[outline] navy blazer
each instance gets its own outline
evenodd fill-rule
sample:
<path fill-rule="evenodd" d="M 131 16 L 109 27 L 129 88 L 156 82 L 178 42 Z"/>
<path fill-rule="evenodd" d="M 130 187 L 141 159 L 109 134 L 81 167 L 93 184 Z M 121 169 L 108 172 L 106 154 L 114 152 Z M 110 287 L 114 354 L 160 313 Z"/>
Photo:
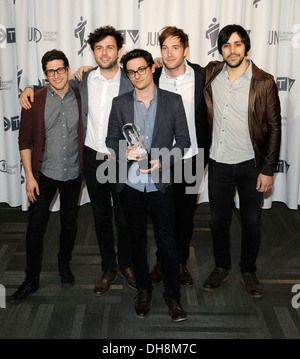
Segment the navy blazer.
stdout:
<path fill-rule="evenodd" d="M 171 157 L 170 166 L 181 159 L 184 153 L 190 146 L 190 140 L 185 112 L 181 96 L 177 94 L 157 88 L 157 108 L 152 140 L 151 148 L 155 148 L 159 149 L 166 148 L 170 150 L 177 147 L 180 151 L 180 156 Z M 133 91 L 113 99 L 111 113 L 110 113 L 106 143 L 107 147 L 113 150 L 116 156 L 119 161 L 119 152 L 120 140 L 125 140 L 122 131 L 124 124 L 134 122 L 134 102 Z M 162 172 L 159 170 L 159 183 L 155 183 L 158 190 L 164 193 L 167 186 L 171 184 L 172 180 L 171 175 L 168 182 L 162 181 Z M 123 189 L 125 182 L 121 182 L 117 175 L 117 182 L 116 191 L 119 192 Z M 169 166 L 162 163 L 162 169 L 168 169 Z M 131 160 L 127 164 L 127 169 L 131 164 Z"/>
<path fill-rule="evenodd" d="M 208 163 L 209 152 L 209 148 L 210 144 L 208 131 L 207 118 L 207 108 L 205 100 L 203 91 L 205 84 L 205 68 L 201 67 L 200 65 L 191 63 L 187 61 L 188 65 L 192 67 L 194 71 L 195 75 L 195 89 L 194 93 L 195 109 L 195 121 L 196 135 L 198 148 L 204 148 L 204 166 Z M 162 66 L 161 68 L 157 68 L 154 74 L 154 81 L 159 87 L 159 81 L 162 70 Z"/>

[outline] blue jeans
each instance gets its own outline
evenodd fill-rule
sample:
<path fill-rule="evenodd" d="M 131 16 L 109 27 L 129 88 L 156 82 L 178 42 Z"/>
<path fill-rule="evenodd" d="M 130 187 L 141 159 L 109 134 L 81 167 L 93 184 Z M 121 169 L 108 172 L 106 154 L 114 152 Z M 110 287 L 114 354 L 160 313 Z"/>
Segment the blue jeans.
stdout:
<path fill-rule="evenodd" d="M 172 299 L 180 299 L 180 287 L 178 275 L 178 263 L 176 247 L 174 237 L 174 198 L 172 186 L 168 187 L 165 193 L 157 192 L 141 192 L 126 185 L 120 193 L 121 202 L 128 224 L 131 241 L 131 246 L 133 265 L 133 269 L 136 279 L 137 289 L 152 291 L 152 285 L 147 256 L 147 213 L 148 209 L 155 230 L 157 245 L 159 250 L 165 289 L 163 294 L 167 303 Z"/>
<path fill-rule="evenodd" d="M 212 236 L 213 240 L 213 250 L 216 266 L 231 269 L 230 242 L 230 228 L 234 203 L 235 189 L 237 188 L 239 196 L 240 206 L 240 214 L 242 226 L 242 237 L 241 248 L 240 269 L 242 273 L 248 272 L 253 273 L 256 271 L 256 261 L 260 247 L 261 237 L 260 225 L 261 209 L 261 204 L 263 197 L 263 193 L 256 191 L 256 184 L 259 171 L 254 165 L 254 159 L 237 164 L 222 164 L 210 159 L 209 163 L 208 184 L 210 207 Z"/>
<path fill-rule="evenodd" d="M 45 176 L 41 172 L 38 183 L 40 192 L 36 202 L 30 204 L 29 211 L 29 221 L 26 236 L 26 244 L 27 264 L 25 272 L 26 274 L 26 281 L 34 283 L 38 283 L 41 270 L 41 266 L 43 253 L 43 239 L 49 216 L 49 207 L 58 188 L 60 195 L 60 216 L 61 226 L 59 247 L 58 260 L 58 267 L 61 269 L 68 266 L 72 256 L 77 230 L 77 216 L 78 202 L 81 186 L 81 177 L 72 180 L 64 182 L 51 179 Z"/>

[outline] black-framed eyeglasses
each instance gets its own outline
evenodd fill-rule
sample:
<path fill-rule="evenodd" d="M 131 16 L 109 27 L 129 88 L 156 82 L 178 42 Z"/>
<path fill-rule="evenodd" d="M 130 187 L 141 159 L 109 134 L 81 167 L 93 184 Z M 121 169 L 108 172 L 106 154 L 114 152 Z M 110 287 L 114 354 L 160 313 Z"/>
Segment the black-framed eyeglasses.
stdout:
<path fill-rule="evenodd" d="M 66 70 L 67 72 L 68 67 L 60 67 L 56 69 L 50 69 L 45 71 L 45 73 L 47 77 L 51 77 L 54 76 L 55 72 L 57 72 L 57 74 L 61 74 L 59 75 L 65 74 Z"/>
<path fill-rule="evenodd" d="M 137 72 L 139 75 L 144 75 L 146 73 L 146 69 L 150 66 L 145 66 L 147 67 L 139 67 L 136 71 L 134 70 L 128 70 L 127 72 L 127 76 L 130 78 L 134 78 L 136 75 Z"/>

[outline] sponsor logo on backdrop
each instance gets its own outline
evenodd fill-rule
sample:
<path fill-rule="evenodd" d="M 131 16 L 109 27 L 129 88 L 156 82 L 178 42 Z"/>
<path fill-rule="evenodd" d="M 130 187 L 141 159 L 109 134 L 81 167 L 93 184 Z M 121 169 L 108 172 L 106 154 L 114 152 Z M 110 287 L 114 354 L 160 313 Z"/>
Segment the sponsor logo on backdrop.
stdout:
<path fill-rule="evenodd" d="M 148 32 L 148 38 L 146 46 L 155 46 L 159 45 L 159 39 L 158 41 L 159 36 L 159 32 Z"/>
<path fill-rule="evenodd" d="M 270 30 L 268 34 L 268 39 L 267 44 L 270 45 L 277 45 L 281 42 L 291 42 L 293 38 L 293 32 L 291 31 L 272 30 Z"/>
<path fill-rule="evenodd" d="M 0 160 L 0 172 L 6 173 L 7 172 L 6 167 L 6 160 Z"/>
<path fill-rule="evenodd" d="M 278 91 L 291 91 L 291 89 L 294 84 L 296 80 L 286 77 L 277 77 L 277 85 Z"/>
<path fill-rule="evenodd" d="M 80 22 L 78 23 L 76 29 L 75 27 L 74 34 L 75 38 L 78 38 L 80 42 L 80 48 L 77 53 L 78 55 L 82 55 L 83 57 L 83 52 L 84 50 L 87 46 L 87 41 L 85 38 L 85 34 L 87 22 L 87 20 L 83 20 L 83 19 L 82 15 L 80 18 Z"/>
<path fill-rule="evenodd" d="M 0 24 L 0 48 L 5 48 L 7 44 L 16 42 L 16 32 L 15 28 L 6 28 L 4 25 Z"/>
<path fill-rule="evenodd" d="M 15 175 L 17 174 L 17 170 L 19 170 L 19 164 L 13 165 L 11 166 L 7 164 L 6 160 L 0 160 L 0 172 L 5 173 L 7 173 L 9 175 Z M 22 181 L 21 183 L 23 183 Z"/>
<path fill-rule="evenodd" d="M 10 87 L 13 82 L 13 80 L 3 80 L 2 76 L 0 76 L 0 91 L 5 90 L 11 90 L 11 87 Z"/>
<path fill-rule="evenodd" d="M 255 7 L 256 8 L 257 8 L 259 3 L 261 0 L 253 0 L 253 4 Z"/>
<path fill-rule="evenodd" d="M 292 47 L 295 48 L 299 48 L 300 46 L 300 24 L 294 24 L 292 27 L 292 32 L 297 34 L 293 36 L 292 41 Z"/>
<path fill-rule="evenodd" d="M 40 41 L 42 39 L 42 35 L 40 30 L 34 27 L 29 27 L 28 30 L 28 40 L 29 42 L 33 41 L 31 42 L 36 42 L 36 43 Z"/>
<path fill-rule="evenodd" d="M 276 172 L 279 173 L 288 173 L 289 167 L 290 169 L 290 164 L 286 163 L 288 162 L 284 160 L 279 160 L 278 163 Z"/>
<path fill-rule="evenodd" d="M 217 44 L 218 35 L 220 30 L 220 24 L 218 23 L 216 18 L 214 18 L 213 17 L 212 22 L 206 32 L 206 39 L 210 40 L 211 48 L 208 53 L 208 55 L 212 55 L 213 58 L 215 55 L 215 53 L 218 49 Z"/>
<path fill-rule="evenodd" d="M 19 116 L 12 116 L 10 119 L 5 117 L 3 117 L 4 119 L 4 130 L 7 131 L 11 130 L 12 131 L 17 131 L 19 128 Z"/>
<path fill-rule="evenodd" d="M 134 44 L 138 41 L 139 37 L 139 30 L 119 30 L 122 34 L 124 38 L 124 44 L 126 45 L 128 37 L 132 40 Z"/>

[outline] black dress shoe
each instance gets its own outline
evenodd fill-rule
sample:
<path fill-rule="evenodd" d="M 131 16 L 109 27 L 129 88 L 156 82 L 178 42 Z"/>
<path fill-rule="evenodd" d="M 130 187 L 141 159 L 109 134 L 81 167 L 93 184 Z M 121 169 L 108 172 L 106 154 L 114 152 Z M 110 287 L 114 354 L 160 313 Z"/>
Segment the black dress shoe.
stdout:
<path fill-rule="evenodd" d="M 224 268 L 218 267 L 216 267 L 208 277 L 203 285 L 204 290 L 209 291 L 213 291 L 220 287 L 221 283 L 227 280 L 228 278 L 229 271 Z"/>
<path fill-rule="evenodd" d="M 168 304 L 169 314 L 170 315 L 173 322 L 179 322 L 187 320 L 187 314 L 182 307 L 179 300 L 172 299 Z"/>
<path fill-rule="evenodd" d="M 260 284 L 255 274 L 256 273 L 242 273 L 242 279 L 245 285 L 246 291 L 249 296 L 253 298 L 260 298 L 263 296 L 263 292 Z"/>
<path fill-rule="evenodd" d="M 67 267 L 59 269 L 60 276 L 61 278 L 61 282 L 64 287 L 73 286 L 75 282 L 75 280 L 74 276 L 71 271 L 69 267 Z"/>
<path fill-rule="evenodd" d="M 161 271 L 161 265 L 158 261 L 157 263 L 153 268 L 150 273 L 151 281 L 152 279 L 152 284 L 156 284 L 160 283 L 163 279 L 163 275 Z"/>
<path fill-rule="evenodd" d="M 141 318 L 145 318 L 148 314 L 150 310 L 151 302 L 152 292 L 148 290 L 139 290 L 139 291 L 136 297 L 135 308 L 136 313 L 137 317 Z"/>
<path fill-rule="evenodd" d="M 32 293 L 33 293 L 38 290 L 39 286 L 40 285 L 28 282 L 25 281 L 24 283 L 20 285 L 15 293 L 11 296 L 11 300 L 14 301 L 21 301 L 25 299 L 26 297 Z"/>
<path fill-rule="evenodd" d="M 184 286 L 192 286 L 193 284 L 193 280 L 190 273 L 189 273 L 188 269 L 187 269 L 185 264 L 179 264 L 179 280 L 181 285 Z"/>

